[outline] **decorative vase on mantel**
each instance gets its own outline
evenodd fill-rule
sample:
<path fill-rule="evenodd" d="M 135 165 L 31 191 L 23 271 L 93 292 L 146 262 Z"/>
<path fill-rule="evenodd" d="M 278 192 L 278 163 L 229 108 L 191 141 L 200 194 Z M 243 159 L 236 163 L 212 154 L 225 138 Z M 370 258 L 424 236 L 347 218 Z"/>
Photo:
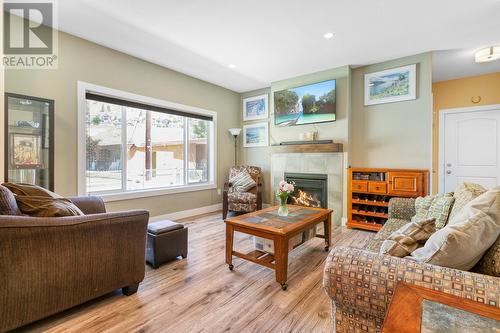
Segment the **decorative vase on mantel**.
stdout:
<path fill-rule="evenodd" d="M 287 203 L 288 197 L 294 190 L 294 185 L 292 184 L 287 183 L 287 182 L 283 180 L 279 182 L 279 186 L 276 192 L 276 196 L 279 202 L 278 213 L 279 216 L 288 216 L 288 210 Z"/>

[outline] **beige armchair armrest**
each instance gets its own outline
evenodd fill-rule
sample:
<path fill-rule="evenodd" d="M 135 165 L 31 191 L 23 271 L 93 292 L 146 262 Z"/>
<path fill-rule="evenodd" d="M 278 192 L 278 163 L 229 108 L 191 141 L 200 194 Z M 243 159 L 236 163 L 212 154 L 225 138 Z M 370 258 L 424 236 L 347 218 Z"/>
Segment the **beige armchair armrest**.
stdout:
<path fill-rule="evenodd" d="M 364 250 L 346 247 L 337 247 L 331 251 L 326 261 L 325 266 L 323 284 L 326 291 L 336 305 L 345 308 L 355 309 L 369 315 L 383 319 L 394 293 L 397 282 L 401 281 L 440 291 L 494 306 L 500 307 L 500 278 L 420 263 L 407 259 L 381 255 Z"/>

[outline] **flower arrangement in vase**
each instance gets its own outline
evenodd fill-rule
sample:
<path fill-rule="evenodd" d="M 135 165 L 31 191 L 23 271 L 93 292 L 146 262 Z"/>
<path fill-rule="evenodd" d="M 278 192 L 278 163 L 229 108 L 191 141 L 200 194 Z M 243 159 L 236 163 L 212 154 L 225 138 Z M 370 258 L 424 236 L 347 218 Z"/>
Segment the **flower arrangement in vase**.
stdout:
<path fill-rule="evenodd" d="M 288 215 L 288 211 L 287 202 L 289 196 L 294 190 L 294 185 L 291 183 L 287 183 L 287 182 L 283 180 L 279 182 L 279 184 L 278 188 L 276 192 L 276 198 L 279 200 L 280 204 L 278 210 L 278 215 L 281 216 L 286 216 Z"/>

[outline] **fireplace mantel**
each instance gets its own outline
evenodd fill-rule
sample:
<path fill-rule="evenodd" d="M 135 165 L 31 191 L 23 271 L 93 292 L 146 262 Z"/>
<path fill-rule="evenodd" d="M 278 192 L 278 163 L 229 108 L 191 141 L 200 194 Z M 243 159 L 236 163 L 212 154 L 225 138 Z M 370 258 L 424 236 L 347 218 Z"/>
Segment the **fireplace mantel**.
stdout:
<path fill-rule="evenodd" d="M 272 153 L 339 153 L 343 152 L 343 143 L 327 143 L 325 144 L 310 144 L 288 145 L 280 145 L 272 146 Z"/>

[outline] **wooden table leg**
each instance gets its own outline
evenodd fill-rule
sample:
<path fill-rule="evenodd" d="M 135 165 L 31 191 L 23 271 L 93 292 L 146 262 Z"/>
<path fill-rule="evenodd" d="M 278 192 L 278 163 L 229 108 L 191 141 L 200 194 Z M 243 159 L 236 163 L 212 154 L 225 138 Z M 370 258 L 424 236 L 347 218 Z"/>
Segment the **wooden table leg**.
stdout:
<path fill-rule="evenodd" d="M 329 248 L 331 244 L 331 213 L 329 213 L 327 219 L 322 223 L 324 223 L 325 249 L 325 251 L 329 251 Z"/>
<path fill-rule="evenodd" d="M 285 290 L 287 289 L 287 279 L 288 257 L 288 241 L 285 237 L 281 236 L 276 236 L 274 239 L 275 264 L 276 276 L 276 281 L 281 284 L 282 289 Z"/>
<path fill-rule="evenodd" d="M 232 263 L 232 259 L 233 243 L 234 233 L 233 226 L 229 224 L 226 223 L 226 263 L 228 264 L 228 268 L 232 271 L 234 267 Z"/>

